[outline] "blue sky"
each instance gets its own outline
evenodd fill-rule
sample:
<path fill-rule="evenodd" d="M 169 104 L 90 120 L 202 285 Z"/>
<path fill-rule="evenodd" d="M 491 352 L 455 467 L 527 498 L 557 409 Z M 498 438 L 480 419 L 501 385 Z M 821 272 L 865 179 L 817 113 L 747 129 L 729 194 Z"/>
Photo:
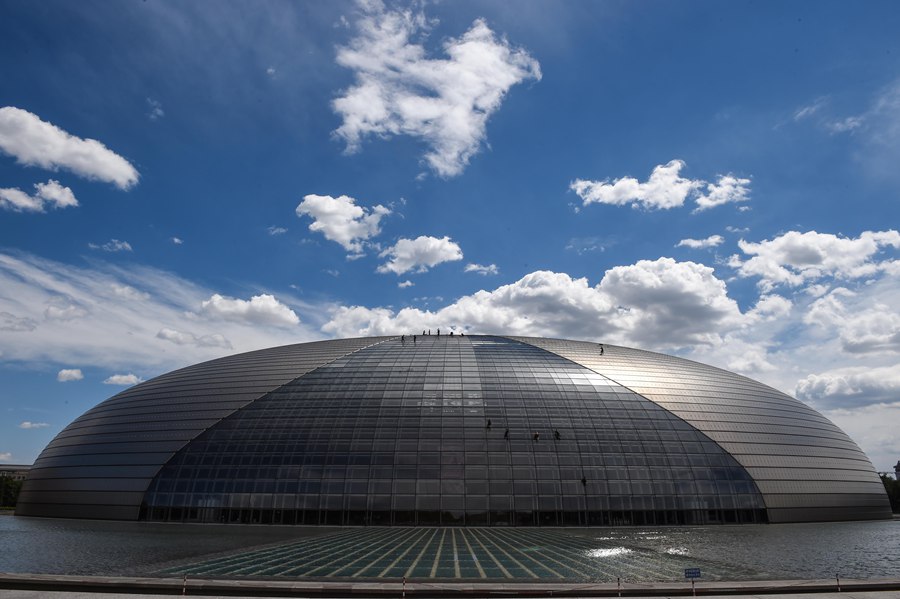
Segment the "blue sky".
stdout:
<path fill-rule="evenodd" d="M 748 375 L 798 397 L 834 419 L 886 471 L 900 458 L 900 232 L 900 8 L 892 2 L 514 2 L 251 2 L 0 2 L 0 445 L 0 461 L 28 464 L 69 421 L 125 386 L 201 360 L 273 345 L 327 338 L 437 329 L 588 339 L 674 353 Z"/>

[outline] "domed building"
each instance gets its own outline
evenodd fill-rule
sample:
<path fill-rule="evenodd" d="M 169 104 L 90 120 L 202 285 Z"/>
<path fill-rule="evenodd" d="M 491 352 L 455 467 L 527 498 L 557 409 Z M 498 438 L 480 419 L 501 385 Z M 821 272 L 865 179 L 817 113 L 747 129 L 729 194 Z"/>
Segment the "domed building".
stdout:
<path fill-rule="evenodd" d="M 597 343 L 521 337 L 412 335 L 303 343 L 230 356 L 171 372 L 133 387 L 96 406 L 65 428 L 38 457 L 21 492 L 16 514 L 30 516 L 162 521 L 331 525 L 587 526 L 785 522 L 891 518 L 887 496 L 872 464 L 852 440 L 821 414 L 779 391 L 730 372 L 667 355 Z"/>

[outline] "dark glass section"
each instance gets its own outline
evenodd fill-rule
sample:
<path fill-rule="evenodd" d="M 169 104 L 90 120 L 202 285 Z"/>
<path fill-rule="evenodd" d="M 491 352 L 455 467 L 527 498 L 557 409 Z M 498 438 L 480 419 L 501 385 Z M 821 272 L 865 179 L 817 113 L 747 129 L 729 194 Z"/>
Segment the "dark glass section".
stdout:
<path fill-rule="evenodd" d="M 140 517 L 152 520 L 330 525 L 427 525 L 566 526 L 734 523 L 767 521 L 764 500 L 746 470 L 706 435 L 660 406 L 585 367 L 535 346 L 499 337 L 422 336 L 385 341 L 330 362 L 244 406 L 188 443 L 159 472 L 145 495 Z"/>
<path fill-rule="evenodd" d="M 133 520 L 138 518 L 141 497 L 160 468 L 186 443 L 236 410 L 271 390 L 331 360 L 377 342 L 383 338 L 367 338 L 299 344 L 234 355 L 174 371 L 127 389 L 83 414 L 58 434 L 37 459 L 24 485 L 16 511 L 17 515 Z"/>
<path fill-rule="evenodd" d="M 662 354 L 616 346 L 592 343 L 538 338 L 516 338 L 581 364 L 640 394 L 691 424 L 731 454 L 752 477 L 765 500 L 770 522 L 786 522 L 890 518 L 890 508 L 881 481 L 868 458 L 848 436 L 825 417 L 797 400 L 759 382 L 713 367 Z"/>

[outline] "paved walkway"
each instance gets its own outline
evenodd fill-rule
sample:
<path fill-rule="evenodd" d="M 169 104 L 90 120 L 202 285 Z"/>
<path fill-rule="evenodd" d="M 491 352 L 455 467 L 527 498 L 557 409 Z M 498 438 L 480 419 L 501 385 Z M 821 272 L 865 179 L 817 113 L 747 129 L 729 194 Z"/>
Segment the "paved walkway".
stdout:
<path fill-rule="evenodd" d="M 353 582 L 328 582 L 246 579 L 236 580 L 112 577 L 0 574 L 0 599 L 32 599 L 36 597 L 110 599 L 117 597 L 158 597 L 162 595 L 185 595 L 207 597 L 302 597 L 394 598 L 405 595 L 411 598 L 455 597 L 478 598 L 505 597 L 658 597 L 691 596 L 691 586 L 685 583 L 666 583 L 628 584 L 619 590 L 616 584 L 532 583 L 504 583 L 492 582 L 472 583 L 450 582 L 443 583 Z M 836 580 L 724 582 L 697 583 L 696 595 L 706 597 L 758 597 L 790 599 L 815 596 L 821 599 L 900 599 L 900 579 L 884 580 L 841 580 L 841 592 L 837 593 Z"/>

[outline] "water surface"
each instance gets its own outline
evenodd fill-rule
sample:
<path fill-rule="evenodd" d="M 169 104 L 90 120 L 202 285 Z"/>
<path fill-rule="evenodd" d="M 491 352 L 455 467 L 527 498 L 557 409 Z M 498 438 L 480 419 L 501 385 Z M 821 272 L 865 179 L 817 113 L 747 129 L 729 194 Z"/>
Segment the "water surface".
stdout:
<path fill-rule="evenodd" d="M 685 567 L 701 567 L 704 579 L 735 580 L 850 578 L 891 578 L 900 574 L 900 520 L 869 522 L 691 527 L 619 528 L 493 529 L 486 535 L 475 532 L 483 541 L 502 532 L 501 544 L 516 555 L 547 555 L 564 550 L 577 551 L 584 576 L 569 575 L 571 579 L 605 581 L 621 576 L 630 581 L 666 581 L 679 579 Z M 173 575 L 178 572 L 199 572 L 197 564 L 245 562 L 257 555 L 317 546 L 327 547 L 330 541 L 319 537 L 346 538 L 354 529 L 114 522 L 29 518 L 0 515 L 0 572 L 105 575 Z M 403 529 L 358 529 L 360 535 L 389 535 Z M 402 568 L 387 569 L 383 579 L 402 575 Z M 432 548 L 408 554 L 431 555 Z M 217 575 L 241 575 L 224 570 Z M 471 572 L 489 572 L 486 567 Z M 364 571 L 363 577 L 375 576 Z"/>

